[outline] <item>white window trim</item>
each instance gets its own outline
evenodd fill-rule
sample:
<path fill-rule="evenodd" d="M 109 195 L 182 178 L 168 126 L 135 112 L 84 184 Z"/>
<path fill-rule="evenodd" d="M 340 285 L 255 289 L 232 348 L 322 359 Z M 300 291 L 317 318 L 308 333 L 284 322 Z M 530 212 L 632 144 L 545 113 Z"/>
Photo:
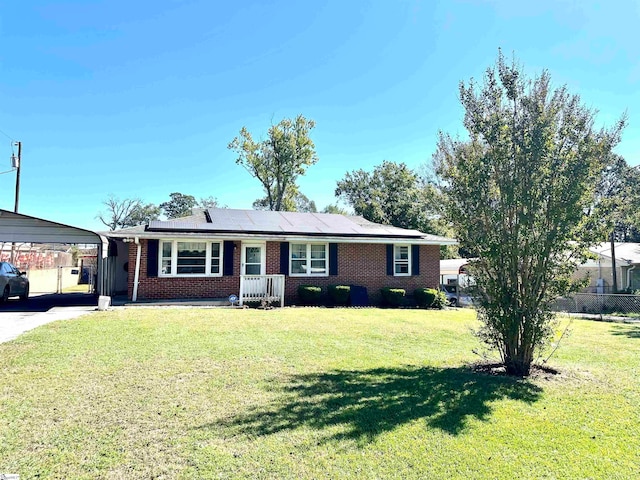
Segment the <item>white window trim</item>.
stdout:
<path fill-rule="evenodd" d="M 410 244 L 393 244 L 393 272 L 394 276 L 412 276 L 412 248 Z M 397 273 L 396 268 L 397 263 L 396 256 L 396 247 L 407 247 L 408 253 L 407 263 L 408 267 L 408 273 Z M 401 262 L 404 263 L 404 261 Z"/>
<path fill-rule="evenodd" d="M 223 276 L 224 241 L 219 240 L 185 239 L 160 239 L 158 251 L 158 277 L 171 278 L 218 277 Z M 180 274 L 176 273 L 177 269 L 177 257 L 178 252 L 177 245 L 180 242 L 206 243 L 205 274 Z M 168 242 L 172 244 L 171 251 L 171 268 L 172 272 L 167 274 L 162 273 L 163 244 Z M 210 273 L 212 260 L 212 247 L 213 242 L 219 244 L 220 253 L 219 254 L 219 273 Z"/>
<path fill-rule="evenodd" d="M 289 247 L 289 276 L 294 277 L 328 277 L 330 268 L 329 263 L 329 243 L 317 242 L 290 242 Z M 306 245 L 306 258 L 310 266 L 311 258 L 311 245 L 325 245 L 325 272 L 321 273 L 292 273 L 293 269 L 292 268 L 293 261 L 291 244 L 301 244 Z"/>

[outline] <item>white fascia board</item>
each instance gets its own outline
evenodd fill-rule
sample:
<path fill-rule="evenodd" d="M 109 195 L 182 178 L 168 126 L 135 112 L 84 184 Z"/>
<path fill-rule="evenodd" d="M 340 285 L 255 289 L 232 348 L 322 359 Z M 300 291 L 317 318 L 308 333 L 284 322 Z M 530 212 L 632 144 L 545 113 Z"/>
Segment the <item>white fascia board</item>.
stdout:
<path fill-rule="evenodd" d="M 284 241 L 306 243 L 345 243 L 368 244 L 379 244 L 400 243 L 422 245 L 455 245 L 459 243 L 453 239 L 436 240 L 420 238 L 394 237 L 353 237 L 331 236 L 269 235 L 271 236 L 246 234 L 244 235 L 225 233 L 216 234 L 211 232 L 194 232 L 190 233 L 172 232 L 146 232 L 133 235 L 111 235 L 116 238 L 130 238 L 137 237 L 141 239 L 197 238 L 204 239 L 250 241 L 257 241 L 262 242 L 273 241 L 280 242 Z"/>

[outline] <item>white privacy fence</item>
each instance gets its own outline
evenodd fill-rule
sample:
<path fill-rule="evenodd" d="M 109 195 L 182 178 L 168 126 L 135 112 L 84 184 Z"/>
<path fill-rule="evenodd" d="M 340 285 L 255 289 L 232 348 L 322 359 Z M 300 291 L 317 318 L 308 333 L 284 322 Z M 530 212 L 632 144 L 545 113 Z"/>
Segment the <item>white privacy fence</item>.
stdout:
<path fill-rule="evenodd" d="M 242 305 L 247 302 L 264 302 L 268 304 L 279 303 L 282 308 L 284 305 L 285 275 L 241 275 L 240 280 L 240 288 L 239 303 Z"/>
<path fill-rule="evenodd" d="M 557 299 L 555 307 L 556 311 L 563 311 L 577 313 L 592 313 L 596 314 L 605 313 L 609 314 L 614 313 L 640 313 L 640 295 L 622 294 L 577 293 L 569 297 L 562 297 Z"/>

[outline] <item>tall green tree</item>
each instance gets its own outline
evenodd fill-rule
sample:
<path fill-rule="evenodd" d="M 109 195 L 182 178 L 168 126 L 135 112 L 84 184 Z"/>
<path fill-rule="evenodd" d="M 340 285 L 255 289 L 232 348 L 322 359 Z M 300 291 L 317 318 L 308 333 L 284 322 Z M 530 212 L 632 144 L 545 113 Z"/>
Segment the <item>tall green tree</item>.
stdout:
<path fill-rule="evenodd" d="M 190 195 L 186 195 L 178 192 L 170 193 L 170 200 L 162 203 L 159 206 L 167 217 L 169 219 L 179 218 L 191 215 L 193 208 L 198 206 L 198 203 L 194 196 Z"/>
<path fill-rule="evenodd" d="M 553 315 L 549 305 L 558 296 L 568 293 L 572 287 L 570 276 L 577 264 L 584 260 L 587 247 L 596 240 L 597 230 L 592 228 L 587 212 L 594 199 L 594 192 L 612 147 L 618 142 L 625 122 L 624 117 L 611 129 L 597 129 L 593 127 L 595 112 L 583 106 L 578 96 L 569 94 L 566 87 L 552 88 L 547 71 L 529 80 L 515 62 L 508 64 L 500 52 L 496 65 L 487 69 L 482 86 L 472 81 L 460 84 L 460 99 L 465 111 L 464 124 L 470 138 L 466 142 L 441 133 L 435 159 L 438 173 L 443 179 L 447 196 L 447 217 L 454 227 L 460 243 L 479 257 L 471 266 L 479 288 L 478 314 L 484 325 L 479 335 L 491 346 L 496 348 L 509 374 L 528 375 L 536 354 L 552 336 Z"/>
<path fill-rule="evenodd" d="M 317 212 L 317 208 L 315 202 L 307 197 L 298 190 L 297 186 L 289 188 L 287 194 L 283 199 L 281 204 L 280 211 L 299 212 Z M 270 210 L 270 207 L 268 197 L 264 197 L 254 201 L 252 205 L 253 209 L 258 210 Z"/>
<path fill-rule="evenodd" d="M 626 241 L 629 234 L 633 231 L 638 224 L 640 208 L 640 193 L 637 188 L 640 183 L 640 174 L 637 169 L 629 166 L 623 157 L 612 153 L 596 187 L 595 198 L 593 213 L 603 230 L 603 237 L 608 238 L 610 242 L 610 246 L 612 262 L 612 282 L 614 294 L 618 289 L 615 247 L 615 242 Z"/>
<path fill-rule="evenodd" d="M 217 208 L 227 208 L 227 205 L 222 205 L 216 197 L 212 196 L 203 197 L 197 202 L 197 206 L 202 209 Z"/>
<path fill-rule="evenodd" d="M 349 212 L 345 209 L 341 207 L 336 204 L 328 204 L 322 211 L 322 213 L 338 214 L 343 215 L 349 215 Z"/>
<path fill-rule="evenodd" d="M 318 160 L 313 142 L 310 137 L 310 132 L 315 126 L 315 121 L 306 119 L 303 115 L 299 115 L 294 119 L 284 119 L 276 125 L 272 125 L 268 131 L 268 138 L 263 141 L 255 141 L 245 126 L 241 129 L 240 134 L 229 143 L 228 148 L 239 154 L 236 163 L 244 167 L 251 175 L 259 180 L 265 192 L 265 197 L 256 201 L 258 206 L 265 205 L 268 210 L 282 211 L 287 209 L 287 199 L 295 201 L 298 191 L 297 180 L 300 176 L 305 174 L 307 168 L 315 164 Z"/>
<path fill-rule="evenodd" d="M 396 226 L 402 228 L 415 229 L 428 233 L 438 233 L 439 195 L 438 189 L 432 184 L 422 178 L 405 164 L 388 161 L 384 161 L 370 172 L 361 169 L 346 173 L 343 179 L 337 182 L 335 195 L 343 200 L 352 207 L 355 213 L 373 222 Z"/>
<path fill-rule="evenodd" d="M 130 212 L 128 216 L 126 217 L 124 226 L 134 226 L 147 224 L 152 221 L 159 219 L 161 214 L 161 208 L 157 205 L 151 203 L 147 204 L 144 204 L 140 201 Z"/>

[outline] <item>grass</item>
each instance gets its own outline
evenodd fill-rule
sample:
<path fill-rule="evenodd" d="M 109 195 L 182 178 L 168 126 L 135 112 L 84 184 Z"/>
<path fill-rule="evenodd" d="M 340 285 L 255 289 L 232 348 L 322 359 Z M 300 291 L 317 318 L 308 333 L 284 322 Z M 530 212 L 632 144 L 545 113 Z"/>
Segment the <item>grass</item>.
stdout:
<path fill-rule="evenodd" d="M 567 337 L 551 363 L 561 374 L 541 374 L 527 381 L 475 373 L 465 366 L 478 359 L 471 351 L 479 346 L 469 330 L 476 325 L 471 309 L 442 311 L 296 308 L 267 311 L 251 310 L 144 308 L 95 313 L 77 320 L 57 322 L 32 331 L 0 347 L 0 473 L 20 473 L 22 478 L 491 478 L 637 478 L 640 474 L 640 326 L 575 320 Z"/>

